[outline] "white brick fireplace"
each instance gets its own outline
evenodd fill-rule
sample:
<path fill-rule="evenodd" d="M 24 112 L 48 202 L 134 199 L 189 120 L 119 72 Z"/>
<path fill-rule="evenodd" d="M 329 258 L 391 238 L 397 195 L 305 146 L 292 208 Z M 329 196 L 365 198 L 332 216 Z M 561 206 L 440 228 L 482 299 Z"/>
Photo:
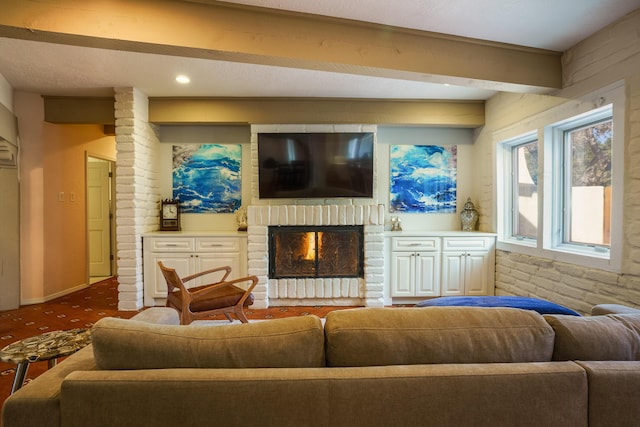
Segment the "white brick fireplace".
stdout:
<path fill-rule="evenodd" d="M 251 125 L 251 184 L 252 202 L 248 209 L 248 274 L 258 276 L 259 282 L 254 291 L 254 308 L 265 308 L 271 306 L 314 305 L 326 305 L 383 306 L 384 262 L 384 205 L 378 205 L 374 199 L 340 199 L 334 200 L 312 199 L 274 201 L 258 199 L 258 172 L 257 133 L 296 132 L 376 132 L 376 125 Z M 307 226 L 321 226 L 362 225 L 364 233 L 364 277 L 360 278 L 303 278 L 269 279 L 269 246 L 268 231 L 270 226 Z M 374 169 L 374 195 L 377 188 L 377 177 Z"/>
<path fill-rule="evenodd" d="M 384 254 L 384 205 L 267 205 L 265 206 L 249 206 L 248 211 L 248 273 L 259 277 L 259 282 L 254 292 L 254 308 L 265 308 L 270 306 L 299 305 L 328 305 L 383 306 Z M 268 232 L 269 226 L 307 226 L 364 225 L 364 278 L 303 278 L 269 279 L 269 251 Z"/>

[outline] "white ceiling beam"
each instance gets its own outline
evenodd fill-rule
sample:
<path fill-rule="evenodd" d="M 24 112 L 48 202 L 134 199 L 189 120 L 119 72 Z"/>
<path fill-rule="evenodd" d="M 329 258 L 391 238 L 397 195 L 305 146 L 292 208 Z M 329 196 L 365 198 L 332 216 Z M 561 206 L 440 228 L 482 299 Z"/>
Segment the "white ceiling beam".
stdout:
<path fill-rule="evenodd" d="M 3 0 L 0 16 L 0 36 L 30 40 L 139 52 L 336 72 L 476 87 L 493 90 L 538 93 L 544 93 L 561 87 L 561 54 L 556 52 L 342 19 L 230 4 L 216 1 L 198 2 L 158 0 L 117 0 L 103 1 L 61 0 Z"/>

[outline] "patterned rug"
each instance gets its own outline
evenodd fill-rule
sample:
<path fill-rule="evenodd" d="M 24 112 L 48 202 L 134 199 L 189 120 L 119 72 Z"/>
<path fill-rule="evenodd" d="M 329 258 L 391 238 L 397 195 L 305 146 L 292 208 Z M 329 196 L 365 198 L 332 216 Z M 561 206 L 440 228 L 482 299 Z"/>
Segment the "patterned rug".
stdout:
<path fill-rule="evenodd" d="M 80 328 L 91 328 L 95 322 L 104 317 L 130 318 L 138 313 L 134 311 L 117 311 L 117 280 L 108 279 L 91 285 L 87 288 L 46 303 L 25 306 L 18 309 L 0 312 L 0 348 L 22 339 L 53 331 Z M 323 318 L 330 311 L 352 307 L 306 306 L 298 307 L 274 307 L 266 309 L 246 309 L 245 314 L 251 320 L 260 320 L 313 314 Z M 9 395 L 15 372 L 16 365 L 0 362 L 0 406 Z M 25 387 L 33 379 L 46 370 L 48 365 L 46 361 L 30 363 L 25 382 Z M 223 315 L 211 317 L 213 323 L 228 324 Z"/>

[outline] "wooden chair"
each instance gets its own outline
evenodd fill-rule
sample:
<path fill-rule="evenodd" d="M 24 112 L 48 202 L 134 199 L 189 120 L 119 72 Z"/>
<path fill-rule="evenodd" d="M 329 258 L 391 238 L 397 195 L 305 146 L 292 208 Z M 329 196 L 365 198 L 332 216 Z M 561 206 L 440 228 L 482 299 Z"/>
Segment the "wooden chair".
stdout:
<path fill-rule="evenodd" d="M 161 262 L 157 262 L 166 281 L 168 291 L 166 306 L 176 309 L 180 315 L 180 321 L 182 325 L 188 325 L 194 320 L 202 319 L 217 314 L 224 314 L 231 323 L 230 312 L 234 314 L 243 324 L 248 322 L 243 310 L 247 306 L 253 304 L 253 297 L 252 292 L 258 281 L 257 276 L 249 276 L 232 280 L 227 280 L 232 268 L 228 266 L 220 267 L 200 272 L 186 277 L 180 278 L 174 269 L 164 266 Z M 202 276 L 217 272 L 224 272 L 221 280 L 217 282 L 192 288 L 187 288 L 184 283 Z M 249 289 L 245 290 L 235 285 L 244 282 L 250 282 Z"/>

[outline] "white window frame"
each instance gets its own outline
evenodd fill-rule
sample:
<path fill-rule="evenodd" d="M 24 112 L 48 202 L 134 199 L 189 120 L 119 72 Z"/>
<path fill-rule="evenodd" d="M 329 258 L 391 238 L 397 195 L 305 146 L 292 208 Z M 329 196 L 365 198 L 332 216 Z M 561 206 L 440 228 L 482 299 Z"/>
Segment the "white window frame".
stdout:
<path fill-rule="evenodd" d="M 619 141 L 616 125 L 619 121 L 614 116 L 614 104 L 609 104 L 551 125 L 545 129 L 545 152 L 550 153 L 545 164 L 545 170 L 551 170 L 551 179 L 546 183 L 551 202 L 546 205 L 545 217 L 549 219 L 551 226 L 545 228 L 544 245 L 545 249 L 581 256 L 586 256 L 597 259 L 610 261 L 611 255 L 611 249 L 614 245 L 613 235 L 611 241 L 611 248 L 595 245 L 588 245 L 569 242 L 565 241 L 566 229 L 565 231 L 566 217 L 569 213 L 564 207 L 566 199 L 566 171 L 563 163 L 566 157 L 566 149 L 565 138 L 566 132 L 579 127 L 586 126 L 608 119 L 613 119 L 612 168 L 612 212 L 615 208 L 615 195 L 619 193 L 614 176 L 619 175 L 619 163 L 614 160 L 622 154 L 615 149 L 623 145 L 623 141 Z M 612 213 L 612 234 L 614 226 Z M 620 240 L 615 243 L 620 245 Z"/>
<path fill-rule="evenodd" d="M 512 126 L 495 132 L 497 167 L 496 172 L 497 228 L 498 234 L 497 249 L 530 255 L 592 268 L 616 272 L 620 272 L 622 267 L 624 186 L 625 100 L 624 84 L 619 82 L 585 96 L 579 100 L 566 102 L 546 111 L 539 113 Z M 562 227 L 558 228 L 563 219 L 561 205 L 562 197 L 561 184 L 554 177 L 561 173 L 554 169 L 558 156 L 557 150 L 562 149 L 562 127 L 570 123 L 574 126 L 577 120 L 584 118 L 594 118 L 610 105 L 613 109 L 611 230 L 609 251 L 604 251 L 599 247 L 563 243 Z M 538 182 L 538 238 L 534 241 L 515 239 L 511 234 L 510 198 L 512 194 L 506 184 L 510 182 L 510 148 L 519 138 L 537 134 L 539 147 L 538 156 L 539 167 Z M 554 144 L 554 137 L 561 144 Z"/>
<path fill-rule="evenodd" d="M 514 157 L 517 147 L 530 143 L 535 142 L 539 145 L 538 136 L 536 132 L 529 132 L 522 135 L 500 142 L 499 147 L 499 151 L 501 158 L 498 163 L 502 168 L 502 179 L 497 181 L 499 185 L 498 194 L 498 205 L 503 207 L 498 210 L 498 223 L 502 225 L 499 231 L 499 239 L 512 244 L 535 248 L 537 245 L 538 238 L 533 238 L 522 236 L 517 236 L 514 234 L 516 201 L 514 200 L 515 190 L 514 188 L 516 180 L 515 173 Z M 538 221 L 537 228 L 540 233 L 540 221 Z M 540 172 L 540 164 L 538 164 L 538 169 Z"/>

